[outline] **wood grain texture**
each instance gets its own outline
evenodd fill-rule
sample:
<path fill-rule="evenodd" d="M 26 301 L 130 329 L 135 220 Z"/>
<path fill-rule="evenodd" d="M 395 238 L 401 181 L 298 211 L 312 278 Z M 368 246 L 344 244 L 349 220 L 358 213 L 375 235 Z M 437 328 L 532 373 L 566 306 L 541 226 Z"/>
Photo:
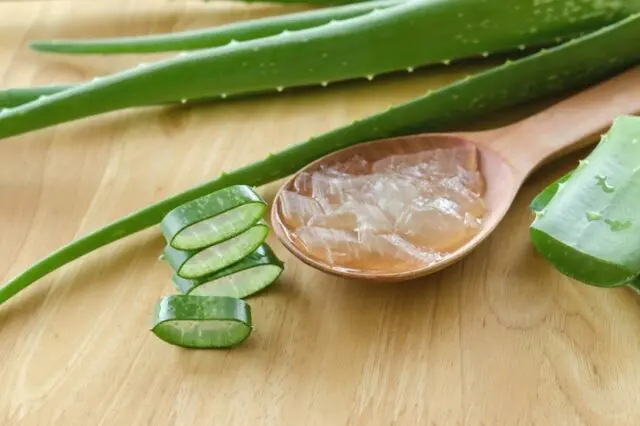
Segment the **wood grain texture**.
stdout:
<path fill-rule="evenodd" d="M 392 286 L 374 286 L 327 276 L 296 261 L 271 237 L 274 250 L 288 263 L 285 274 L 271 290 L 251 300 L 256 330 L 243 346 L 231 351 L 188 351 L 165 344 L 147 330 L 156 298 L 173 291 L 168 268 L 157 260 L 163 243 L 155 228 L 103 248 L 45 278 L 0 309 L 0 424 L 4 426 L 81 425 L 447 425 L 636 425 L 640 423 L 637 388 L 640 384 L 640 303 L 631 291 L 590 288 L 562 277 L 535 254 L 528 241 L 528 203 L 535 193 L 576 163 L 575 155 L 541 169 L 527 182 L 510 213 L 493 235 L 461 263 L 428 278 Z M 74 238 L 139 208 L 281 148 L 424 92 L 471 72 L 471 67 L 457 67 L 392 78 L 270 97 L 189 108 L 161 108 L 119 112 L 0 141 L 0 277 L 2 281 Z M 55 1 L 0 3 L 0 83 L 2 87 L 78 80 L 130 66 L 141 58 L 78 58 L 37 54 L 26 50 L 25 42 L 34 38 L 118 35 L 193 28 L 279 12 L 273 7 L 177 2 L 95 2 Z M 529 110 L 522 109 L 471 126 L 508 122 Z M 278 189 L 276 184 L 261 189 L 268 198 Z"/>

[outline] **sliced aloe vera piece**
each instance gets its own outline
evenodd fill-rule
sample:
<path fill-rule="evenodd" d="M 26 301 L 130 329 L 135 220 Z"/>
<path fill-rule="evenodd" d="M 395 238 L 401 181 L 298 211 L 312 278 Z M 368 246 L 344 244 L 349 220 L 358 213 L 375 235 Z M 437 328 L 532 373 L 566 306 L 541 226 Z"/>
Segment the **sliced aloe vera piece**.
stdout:
<path fill-rule="evenodd" d="M 531 241 L 537 250 L 562 273 L 587 284 L 605 287 L 626 285 L 640 273 L 640 209 L 638 205 L 640 198 L 640 117 L 622 116 L 616 118 L 611 127 L 588 157 L 562 182 L 556 182 L 538 196 L 538 208 L 547 200 L 546 207 L 537 210 L 536 217 L 530 228 Z"/>
<path fill-rule="evenodd" d="M 266 211 L 267 203 L 252 188 L 246 185 L 233 185 L 198 198 L 177 207 L 164 216 L 160 228 L 168 244 L 174 248 L 182 250 L 195 250 L 215 244 L 237 235 L 246 230 L 260 220 Z"/>
<path fill-rule="evenodd" d="M 179 250 L 166 245 L 162 258 L 169 263 L 179 277 L 186 278 L 197 278 L 214 273 L 239 261 L 254 251 L 266 240 L 269 230 L 267 223 L 262 219 L 245 231 L 233 237 L 213 245 L 197 250 Z"/>
<path fill-rule="evenodd" d="M 219 271 L 198 278 L 190 279 L 183 278 L 177 275 L 173 275 L 173 280 L 178 290 L 186 294 L 209 296 L 226 296 L 240 298 L 248 297 L 262 290 L 274 282 L 283 271 L 284 265 L 267 244 L 262 244 L 254 251 L 236 263 Z"/>
<path fill-rule="evenodd" d="M 245 341 L 252 332 L 252 322 L 250 306 L 242 300 L 230 297 L 182 295 L 169 295 L 160 299 L 156 306 L 153 324 L 151 329 L 154 334 L 165 342 L 187 348 L 226 348 L 235 346 Z"/>

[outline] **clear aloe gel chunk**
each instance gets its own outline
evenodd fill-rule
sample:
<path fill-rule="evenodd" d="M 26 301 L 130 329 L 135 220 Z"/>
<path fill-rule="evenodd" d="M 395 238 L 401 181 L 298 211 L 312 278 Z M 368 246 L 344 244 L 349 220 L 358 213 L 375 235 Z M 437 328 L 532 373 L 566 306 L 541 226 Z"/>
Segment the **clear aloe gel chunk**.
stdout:
<path fill-rule="evenodd" d="M 587 158 L 581 161 L 579 166 L 569 174 L 545 189 L 532 203 L 536 216 L 530 227 L 530 238 L 537 251 L 563 274 L 587 284 L 605 287 L 625 285 L 640 273 L 640 168 L 640 117 L 621 116 L 614 119 L 611 127 Z"/>
<path fill-rule="evenodd" d="M 229 348 L 240 344 L 248 338 L 252 331 L 252 322 L 250 306 L 242 300 L 230 297 L 181 295 L 170 295 L 161 298 L 156 305 L 151 330 L 157 337 L 166 342 L 178 346 L 188 348 Z"/>

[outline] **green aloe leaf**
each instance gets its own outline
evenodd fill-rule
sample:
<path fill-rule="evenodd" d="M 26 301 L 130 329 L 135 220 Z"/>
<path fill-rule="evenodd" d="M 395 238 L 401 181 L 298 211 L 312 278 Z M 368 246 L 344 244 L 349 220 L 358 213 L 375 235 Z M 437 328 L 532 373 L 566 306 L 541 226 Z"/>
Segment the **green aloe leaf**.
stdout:
<path fill-rule="evenodd" d="M 637 204 L 640 199 L 640 117 L 622 116 L 616 118 L 611 127 L 588 157 L 567 176 L 545 189 L 532 204 L 537 214 L 530 227 L 531 241 L 538 252 L 563 274 L 587 284 L 605 287 L 626 285 L 640 273 L 640 215 Z"/>
<path fill-rule="evenodd" d="M 340 6 L 323 8 L 316 10 L 306 11 L 243 21 L 207 28 L 169 33 L 122 37 L 91 39 L 69 39 L 32 41 L 29 46 L 34 50 L 43 52 L 73 54 L 108 54 L 131 53 L 149 53 L 175 51 L 184 51 L 222 46 L 232 43 L 276 35 L 285 31 L 294 31 L 323 25 L 335 20 L 343 20 L 362 15 L 376 9 L 382 9 L 400 4 L 401 0 L 378 0 Z"/>
<path fill-rule="evenodd" d="M 529 0 L 519 0 L 506 9 L 503 0 L 470 1 L 466 0 L 410 0 L 397 5 L 341 21 L 333 21 L 323 25 L 217 47 L 186 52 L 168 59 L 147 63 L 76 85 L 72 88 L 11 108 L 0 110 L 0 139 L 118 110 L 168 103 L 185 103 L 266 93 L 276 93 L 293 88 L 309 87 L 359 79 L 371 79 L 380 75 L 443 63 L 450 64 L 452 60 L 475 58 L 518 51 L 527 47 L 548 46 L 566 39 L 601 29 L 605 25 L 620 21 L 640 11 L 640 0 L 628 0 L 624 2 L 581 2 L 567 8 L 565 0 L 550 0 L 540 4 Z"/>

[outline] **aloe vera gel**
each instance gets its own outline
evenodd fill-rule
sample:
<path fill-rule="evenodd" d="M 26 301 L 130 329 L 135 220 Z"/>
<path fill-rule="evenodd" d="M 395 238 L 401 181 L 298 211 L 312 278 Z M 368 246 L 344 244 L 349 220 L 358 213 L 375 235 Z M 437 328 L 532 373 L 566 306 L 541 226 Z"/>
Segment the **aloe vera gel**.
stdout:
<path fill-rule="evenodd" d="M 640 197 L 640 117 L 630 116 L 620 116 L 615 119 L 611 127 L 588 157 L 582 160 L 576 169 L 544 190 L 531 205 L 537 214 L 530 227 L 531 240 L 535 248 L 562 273 L 587 284 L 605 287 L 626 285 L 640 274 L 640 211 L 638 204 Z"/>

